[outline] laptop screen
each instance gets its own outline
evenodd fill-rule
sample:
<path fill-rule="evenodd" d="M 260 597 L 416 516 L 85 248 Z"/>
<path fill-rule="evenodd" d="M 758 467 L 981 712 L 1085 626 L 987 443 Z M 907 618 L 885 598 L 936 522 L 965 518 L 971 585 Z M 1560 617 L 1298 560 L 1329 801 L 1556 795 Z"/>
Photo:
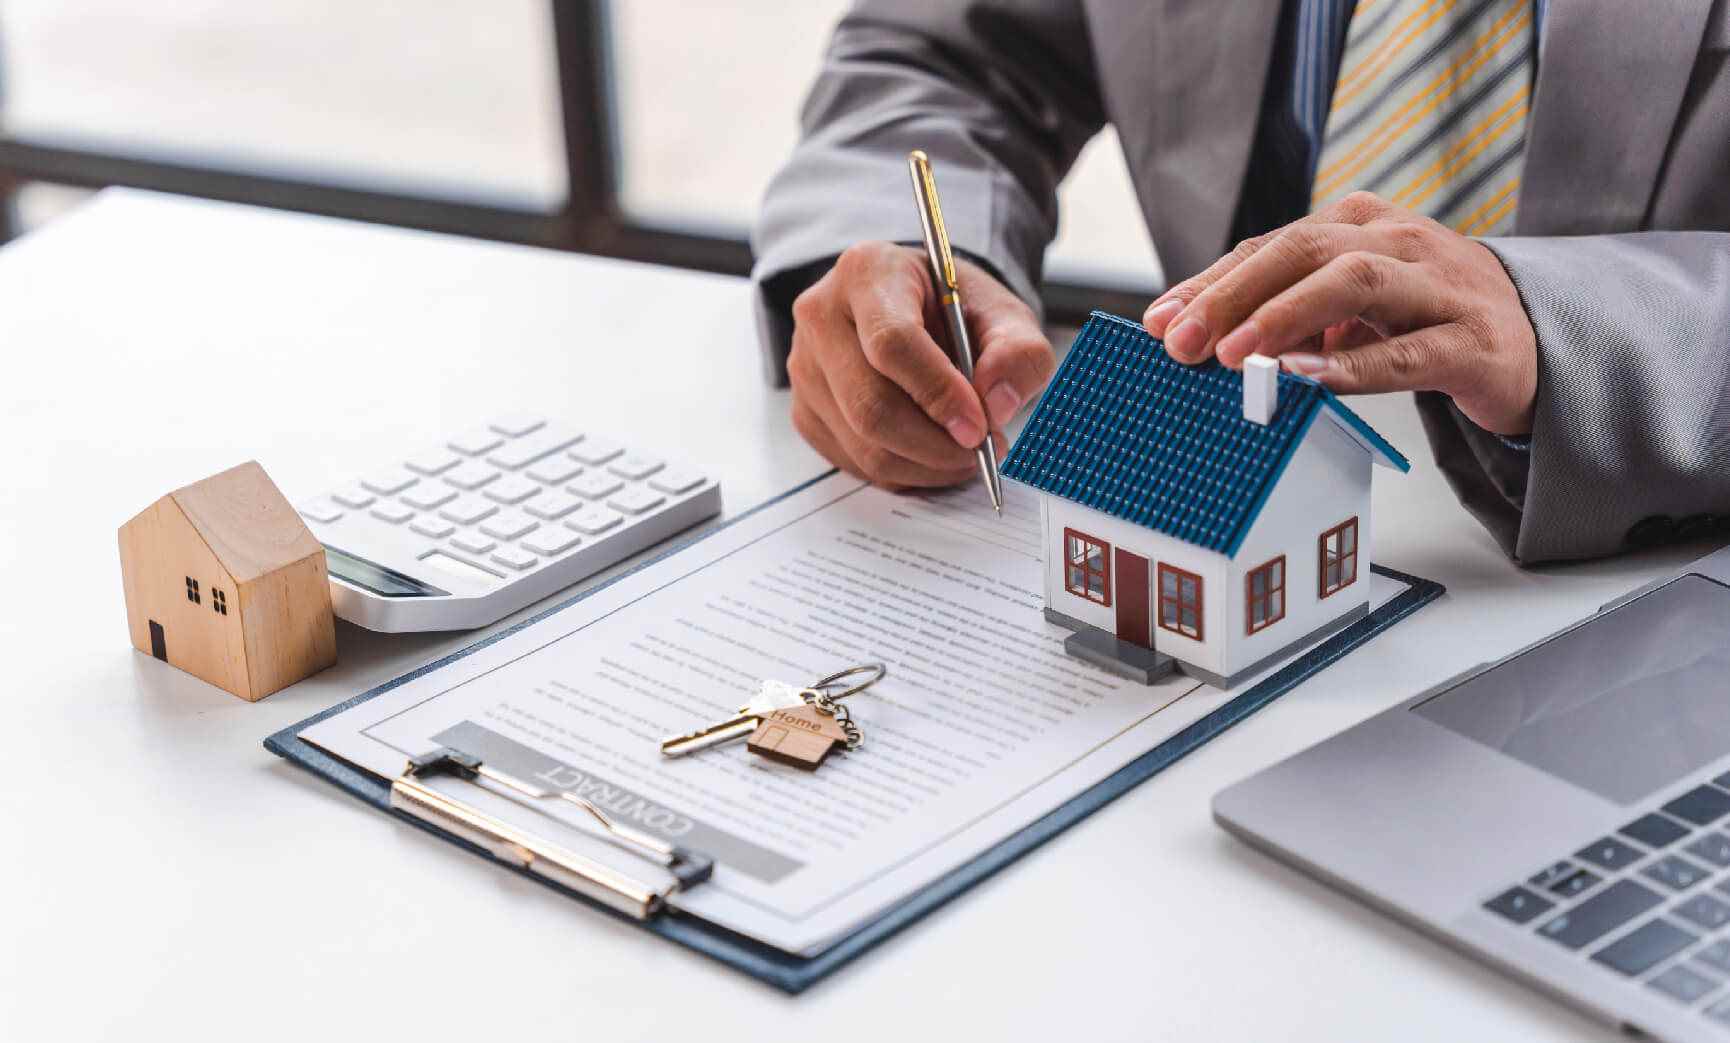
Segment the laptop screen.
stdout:
<path fill-rule="evenodd" d="M 1414 706 L 1413 713 L 1619 804 L 1630 804 L 1730 753 L 1730 588 L 1697 575 L 1686 575 Z"/>

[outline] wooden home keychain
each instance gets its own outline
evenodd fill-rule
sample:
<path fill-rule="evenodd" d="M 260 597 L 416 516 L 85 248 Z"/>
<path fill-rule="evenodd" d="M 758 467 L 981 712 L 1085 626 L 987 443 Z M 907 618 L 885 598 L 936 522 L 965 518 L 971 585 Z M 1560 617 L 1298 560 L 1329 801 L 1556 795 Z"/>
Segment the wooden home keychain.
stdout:
<path fill-rule="evenodd" d="M 863 731 L 840 700 L 868 689 L 887 673 L 883 664 L 867 664 L 838 672 L 815 683 L 804 690 L 808 700 L 801 706 L 774 710 L 767 713 L 753 731 L 747 745 L 749 750 L 775 761 L 808 771 L 815 771 L 838 744 L 851 752 L 863 746 Z M 870 674 L 865 680 L 850 685 L 845 684 L 850 678 Z"/>
<path fill-rule="evenodd" d="M 839 700 L 866 690 L 887 674 L 884 664 L 874 663 L 846 668 L 802 688 L 772 680 L 763 682 L 757 696 L 739 709 L 738 715 L 689 733 L 664 739 L 659 746 L 664 757 L 680 757 L 749 737 L 749 750 L 805 770 L 815 770 L 837 743 L 854 750 L 863 744 L 863 732 Z"/>

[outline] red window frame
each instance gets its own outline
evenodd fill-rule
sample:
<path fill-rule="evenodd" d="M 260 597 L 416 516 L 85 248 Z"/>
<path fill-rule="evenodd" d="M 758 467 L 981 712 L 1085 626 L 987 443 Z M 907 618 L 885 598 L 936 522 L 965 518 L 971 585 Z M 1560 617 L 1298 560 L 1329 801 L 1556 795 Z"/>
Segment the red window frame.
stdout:
<path fill-rule="evenodd" d="M 1111 546 L 1104 541 L 1071 528 L 1065 528 L 1062 547 L 1063 559 L 1062 567 L 1065 589 L 1070 593 L 1106 608 L 1112 605 L 1111 573 Z M 1093 565 L 1090 550 L 1097 550 L 1098 566 Z M 1097 591 L 1090 581 L 1096 578 L 1099 582 Z M 1080 547 L 1079 554 L 1071 550 L 1073 544 Z"/>
<path fill-rule="evenodd" d="M 1359 542 L 1358 518 L 1354 516 L 1339 525 L 1322 533 L 1318 540 L 1318 598 L 1326 598 L 1355 583 L 1358 576 L 1358 556 Z"/>
<path fill-rule="evenodd" d="M 1285 556 L 1281 555 L 1251 570 L 1245 577 L 1246 609 L 1246 635 L 1252 635 L 1282 620 L 1285 614 L 1287 569 Z M 1263 580 L 1261 591 L 1257 590 L 1256 581 L 1258 577 Z M 1261 609 L 1261 620 L 1257 621 L 1257 608 Z"/>
<path fill-rule="evenodd" d="M 1204 584 L 1201 576 L 1162 562 L 1158 564 L 1156 624 L 1161 629 L 1200 641 L 1204 640 Z M 1193 633 L 1184 620 L 1186 610 L 1193 619 Z M 1193 589 L 1193 598 L 1186 597 L 1185 582 Z M 1175 609 L 1168 617 L 1168 607 Z M 1172 580 L 1169 592 L 1167 578 Z"/>

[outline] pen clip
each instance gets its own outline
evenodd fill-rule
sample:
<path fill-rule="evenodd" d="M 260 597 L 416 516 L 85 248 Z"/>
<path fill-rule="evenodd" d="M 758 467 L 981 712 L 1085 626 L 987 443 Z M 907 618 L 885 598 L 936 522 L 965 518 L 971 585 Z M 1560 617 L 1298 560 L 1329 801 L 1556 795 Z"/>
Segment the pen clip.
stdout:
<path fill-rule="evenodd" d="M 952 250 L 943 219 L 932 166 L 924 150 L 913 150 L 909 155 L 909 166 L 920 202 L 921 220 L 926 226 L 930 245 L 936 250 L 931 259 L 943 289 L 954 293 L 958 288 L 956 270 Z"/>

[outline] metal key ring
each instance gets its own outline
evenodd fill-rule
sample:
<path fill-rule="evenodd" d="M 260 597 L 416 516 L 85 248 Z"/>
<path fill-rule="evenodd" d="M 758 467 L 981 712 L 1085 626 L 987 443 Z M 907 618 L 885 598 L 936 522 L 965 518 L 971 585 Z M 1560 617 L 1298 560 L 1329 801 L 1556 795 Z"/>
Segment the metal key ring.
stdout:
<path fill-rule="evenodd" d="M 828 676 L 810 685 L 810 689 L 820 692 L 829 699 L 837 700 L 862 692 L 886 676 L 886 666 L 881 663 L 870 663 L 844 669 Z M 828 688 L 850 677 L 870 672 L 870 678 L 846 688 L 842 691 L 833 693 L 827 692 Z"/>

